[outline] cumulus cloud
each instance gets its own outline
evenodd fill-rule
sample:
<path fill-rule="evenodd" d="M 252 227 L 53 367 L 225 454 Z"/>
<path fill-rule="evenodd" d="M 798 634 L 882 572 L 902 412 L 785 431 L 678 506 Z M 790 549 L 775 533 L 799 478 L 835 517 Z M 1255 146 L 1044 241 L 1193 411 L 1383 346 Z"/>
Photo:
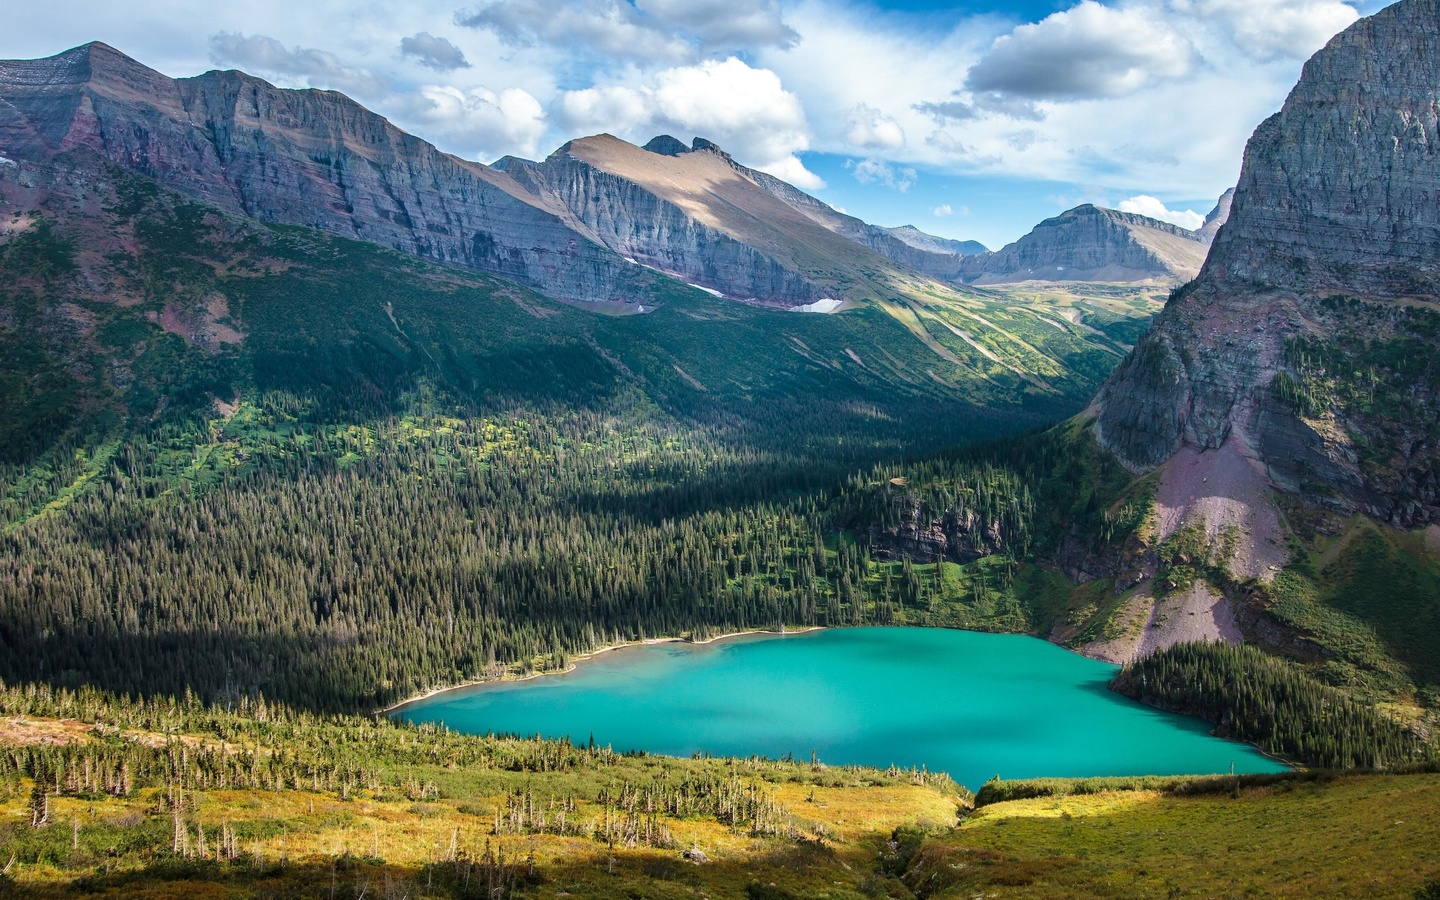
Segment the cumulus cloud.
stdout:
<path fill-rule="evenodd" d="M 1233 42 L 1253 58 L 1264 61 L 1279 59 L 1304 60 L 1318 50 L 1334 35 L 1354 22 L 1360 15 L 1353 7 L 1339 0 L 1174 0 L 1173 6 L 1175 10 L 1219 25 Z"/>
<path fill-rule="evenodd" d="M 1144 7 L 1110 8 L 1091 0 L 1085 0 L 1073 8 L 1051 15 L 1037 23 L 1022 25 L 996 39 L 989 52 L 969 70 L 965 86 L 974 92 L 990 92 L 1031 100 L 1069 100 L 1124 96 L 1157 80 L 1175 79 L 1191 73 L 1196 55 L 1191 43 L 1160 17 Z"/>
<path fill-rule="evenodd" d="M 453 86 L 423 85 L 406 103 L 409 118 L 418 122 L 427 134 L 444 140 L 447 144 L 463 148 L 462 153 L 470 158 L 491 159 L 505 153 L 534 156 L 548 127 L 545 111 L 537 99 L 523 89 L 509 88 L 497 93 L 483 87 L 464 90 Z"/>
<path fill-rule="evenodd" d="M 954 208 L 949 204 L 943 204 L 932 209 L 932 214 L 938 218 L 951 217 L 954 213 Z"/>
<path fill-rule="evenodd" d="M 379 93 L 385 89 L 384 81 L 365 69 L 348 66 L 333 54 L 316 49 L 302 48 L 288 49 L 279 40 L 263 35 L 247 36 L 239 33 L 222 32 L 210 38 L 210 56 L 216 63 L 234 65 L 249 72 L 301 81 L 307 86 L 338 89 L 363 95 Z"/>
<path fill-rule="evenodd" d="M 606 85 L 562 93 L 554 106 L 557 123 L 570 134 L 610 131 L 642 140 L 656 133 L 669 132 L 705 136 L 751 165 L 803 187 L 815 188 L 824 184 L 806 169 L 795 154 L 808 148 L 810 134 L 805 112 L 798 97 L 784 88 L 778 76 L 769 70 L 753 68 L 736 57 L 671 68 L 655 74 L 646 86 Z"/>
<path fill-rule="evenodd" d="M 509 44 L 521 46 L 550 45 L 597 54 L 611 59 L 691 61 L 705 54 L 793 44 L 799 36 L 783 21 L 778 0 L 602 0 L 570 0 L 561 4 L 548 0 L 499 0 L 456 16 L 460 25 L 491 31 Z"/>
<path fill-rule="evenodd" d="M 414 35 L 403 38 L 400 43 L 401 55 L 414 59 L 422 65 L 441 72 L 448 72 L 463 68 L 467 68 L 471 65 L 460 48 L 445 38 L 435 36 L 427 32 L 420 32 Z"/>
<path fill-rule="evenodd" d="M 767 173 L 804 190 L 821 190 L 827 186 L 825 181 L 817 175 L 807 169 L 797 156 L 792 154 L 776 161 L 756 167 Z M 833 207 L 844 215 L 845 210 L 839 207 Z"/>
<path fill-rule="evenodd" d="M 1204 215 L 1191 210 L 1170 210 L 1160 199 L 1147 195 L 1137 195 L 1119 203 L 1117 209 L 1123 212 L 1138 214 L 1168 222 L 1190 230 L 1196 230 L 1204 224 Z"/>
<path fill-rule="evenodd" d="M 882 114 L 879 110 L 865 104 L 859 104 L 852 111 L 849 118 L 849 129 L 846 136 L 849 143 L 856 147 L 868 149 L 894 149 L 903 146 L 905 142 L 904 131 L 896 120 Z"/>
<path fill-rule="evenodd" d="M 893 165 L 883 160 L 875 158 L 867 158 L 857 162 L 853 161 L 846 162 L 846 167 L 850 169 L 855 179 L 863 184 L 878 184 L 905 193 L 914 185 L 918 177 L 915 169 L 911 167 Z"/>

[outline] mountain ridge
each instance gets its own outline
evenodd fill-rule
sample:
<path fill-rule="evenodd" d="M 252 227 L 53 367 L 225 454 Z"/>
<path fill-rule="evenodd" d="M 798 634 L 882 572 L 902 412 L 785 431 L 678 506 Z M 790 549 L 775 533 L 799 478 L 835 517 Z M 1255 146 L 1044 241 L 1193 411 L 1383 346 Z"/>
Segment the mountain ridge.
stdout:
<path fill-rule="evenodd" d="M 984 285 L 1030 281 L 1185 282 L 1198 275 L 1209 245 L 1197 232 L 1139 214 L 1118 211 L 1086 203 L 1045 220 L 1021 238 L 992 253 L 967 256 L 962 263 L 959 277 L 969 284 Z"/>

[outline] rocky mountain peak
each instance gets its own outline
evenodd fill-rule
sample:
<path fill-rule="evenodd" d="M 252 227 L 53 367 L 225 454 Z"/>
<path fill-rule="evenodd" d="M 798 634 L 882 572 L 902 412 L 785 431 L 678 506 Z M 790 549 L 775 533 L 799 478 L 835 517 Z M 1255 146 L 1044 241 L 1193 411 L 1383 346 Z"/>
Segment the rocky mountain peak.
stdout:
<path fill-rule="evenodd" d="M 1101 390 L 1096 434 L 1100 441 L 1138 471 L 1166 464 L 1181 449 L 1189 453 L 1234 452 L 1250 460 L 1270 483 L 1318 503 L 1407 524 L 1440 520 L 1440 379 L 1424 363 L 1440 350 L 1440 105 L 1440 0 L 1403 0 L 1346 29 L 1311 59 L 1281 111 L 1261 124 L 1248 144 L 1228 223 L 1218 230 L 1199 278 L 1174 296 L 1157 323 Z"/>
<path fill-rule="evenodd" d="M 1196 232 L 1208 243 L 1213 242 L 1215 236 L 1226 222 L 1231 214 L 1235 192 L 1235 188 L 1229 188 L 1220 196 L 1215 207 L 1207 214 L 1202 225 Z"/>
<path fill-rule="evenodd" d="M 1217 249 L 1205 271 L 1207 282 L 1233 290 L 1280 288 L 1349 292 L 1373 298 L 1436 294 L 1440 260 L 1440 208 L 1433 200 L 1440 192 L 1440 53 L 1440 1 L 1404 0 L 1354 24 L 1309 60 L 1282 110 L 1262 124 L 1250 140 L 1235 198 L 1234 224 L 1217 237 Z"/>
<path fill-rule="evenodd" d="M 672 157 L 679 156 L 685 153 L 691 152 L 691 148 L 678 139 L 670 135 L 658 135 L 645 144 L 642 149 L 650 152 Z"/>
<path fill-rule="evenodd" d="M 1207 247 L 1196 233 L 1156 219 L 1096 206 L 1088 202 L 1039 223 L 1029 234 L 995 252 L 966 257 L 961 271 L 965 280 L 980 284 L 1029 281 L 1176 282 L 1189 280 L 1199 271 Z"/>

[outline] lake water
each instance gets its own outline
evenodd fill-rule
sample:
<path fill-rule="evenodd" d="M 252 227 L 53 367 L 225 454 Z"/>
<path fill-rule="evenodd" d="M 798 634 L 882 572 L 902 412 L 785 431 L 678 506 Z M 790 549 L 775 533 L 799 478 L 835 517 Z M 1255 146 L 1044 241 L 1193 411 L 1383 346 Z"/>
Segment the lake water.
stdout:
<path fill-rule="evenodd" d="M 437 722 L 461 732 L 561 736 L 626 749 L 686 757 L 700 751 L 715 755 L 809 758 L 813 750 L 824 763 L 916 767 L 945 772 L 973 789 L 996 774 L 1006 778 L 1150 774 L 1198 774 L 1284 770 L 1250 746 L 1209 736 L 1207 723 L 1149 708 L 1108 691 L 1107 683 L 1118 669 L 1031 637 L 916 628 L 831 629 L 792 636 L 751 636 L 702 645 L 668 643 L 614 650 L 583 662 L 572 673 L 458 689 L 406 706 L 396 716 L 414 722 Z"/>

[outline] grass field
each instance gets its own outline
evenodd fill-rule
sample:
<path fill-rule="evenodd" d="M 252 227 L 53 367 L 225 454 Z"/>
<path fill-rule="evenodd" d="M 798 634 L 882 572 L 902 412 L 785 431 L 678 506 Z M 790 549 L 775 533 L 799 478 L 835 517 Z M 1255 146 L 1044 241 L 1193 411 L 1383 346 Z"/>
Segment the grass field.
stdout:
<path fill-rule="evenodd" d="M 278 725 L 195 711 L 150 716 L 156 730 L 17 714 L 0 718 L 0 751 L 13 758 L 35 753 L 79 767 L 86 748 L 143 747 L 193 766 L 208 752 L 302 761 L 326 735 L 359 768 L 373 767 L 364 787 L 332 789 L 283 774 L 271 789 L 176 789 L 180 782 L 137 784 L 126 796 L 72 789 L 36 791 L 35 779 L 6 776 L 0 786 L 0 896 L 231 897 L 742 898 L 746 900 L 1016 897 L 1409 897 L 1440 874 L 1440 774 L 1262 776 L 995 783 L 972 811 L 970 796 L 941 776 L 783 761 L 670 758 L 561 750 L 543 742 L 448 735 L 428 729 L 344 721 Z M 715 807 L 674 808 L 685 784 L 753 804 L 736 818 Z M 183 732 L 160 724 L 169 714 L 189 723 Z"/>
<path fill-rule="evenodd" d="M 1440 774 L 1382 776 L 1344 776 L 1331 780 L 1285 782 L 1228 794 L 1186 797 L 1141 790 L 1011 801 L 984 806 L 952 833 L 924 841 L 904 879 L 920 897 L 1296 897 L 1409 897 L 1440 873 Z"/>

